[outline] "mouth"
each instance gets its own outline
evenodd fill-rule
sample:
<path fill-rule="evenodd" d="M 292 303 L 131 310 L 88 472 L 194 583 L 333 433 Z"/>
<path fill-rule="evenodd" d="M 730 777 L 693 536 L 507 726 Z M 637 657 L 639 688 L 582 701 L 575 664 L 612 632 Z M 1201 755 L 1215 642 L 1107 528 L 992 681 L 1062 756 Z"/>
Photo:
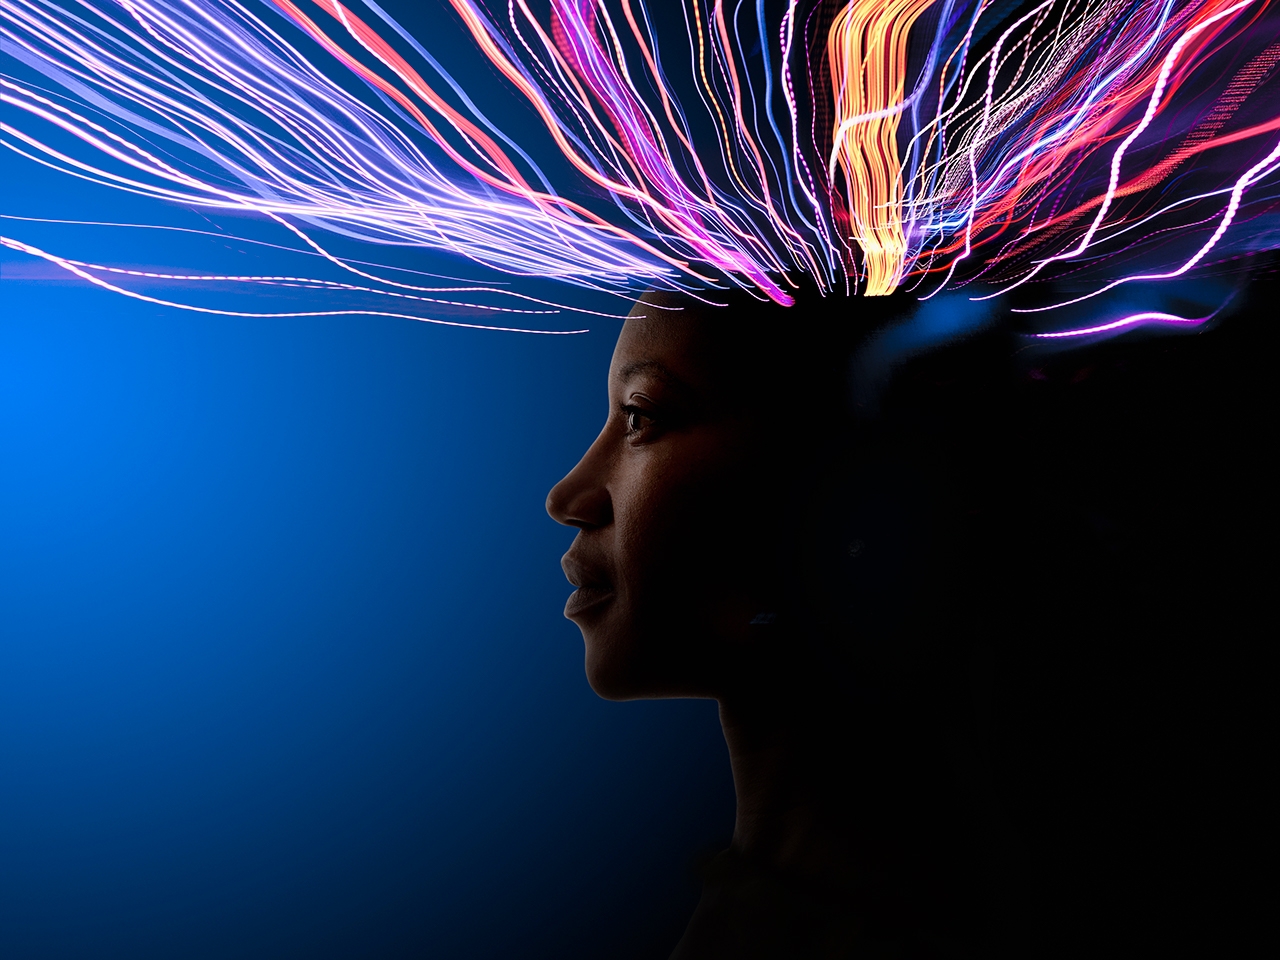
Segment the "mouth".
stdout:
<path fill-rule="evenodd" d="M 615 595 L 612 585 L 603 573 L 583 562 L 580 558 L 568 553 L 562 559 L 561 564 L 567 578 L 577 589 L 569 596 L 564 609 L 564 616 L 572 620 L 605 605 L 613 599 Z"/>
<path fill-rule="evenodd" d="M 614 594 L 611 589 L 584 586 L 577 589 L 567 599 L 564 610 L 564 615 L 567 619 L 574 620 L 579 618 L 613 600 Z"/>

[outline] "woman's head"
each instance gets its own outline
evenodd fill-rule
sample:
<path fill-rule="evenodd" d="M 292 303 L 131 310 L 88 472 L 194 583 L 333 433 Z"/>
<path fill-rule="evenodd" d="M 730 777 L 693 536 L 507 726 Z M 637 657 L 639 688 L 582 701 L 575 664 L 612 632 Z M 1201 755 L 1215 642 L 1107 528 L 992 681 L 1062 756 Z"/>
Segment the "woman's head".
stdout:
<path fill-rule="evenodd" d="M 577 587 L 565 610 L 584 632 L 587 674 L 595 691 L 604 697 L 720 696 L 753 657 L 760 625 L 771 622 L 793 588 L 797 531 L 812 508 L 813 479 L 828 464 L 846 459 L 850 445 L 849 358 L 853 330 L 866 327 L 844 313 L 886 306 L 863 298 L 854 303 L 813 298 L 787 309 L 737 296 L 728 307 L 712 307 L 686 297 L 653 293 L 639 302 L 621 331 L 609 373 L 609 414 L 602 431 L 575 468 L 550 493 L 546 507 L 555 519 L 580 531 L 562 562 L 567 576 Z"/>
<path fill-rule="evenodd" d="M 609 376 L 610 413 L 600 436 L 547 500 L 552 516 L 579 529 L 563 566 L 581 590 L 566 611 L 583 630 L 589 682 L 604 697 L 702 696 L 720 698 L 726 715 L 777 726 L 830 781 L 782 770 L 776 781 L 821 792 L 869 841 L 856 849 L 891 903 L 917 903 L 936 894 L 956 924 L 988 922 L 987 890 L 1000 889 L 997 914 L 1055 930 L 1078 915 L 1078 891 L 1109 877 L 1122 886 L 1139 871 L 1175 898 L 1206 890 L 1166 851 L 1169 832 L 1201 817 L 1217 781 L 1181 764 L 1189 743 L 1205 743 L 1206 759 L 1239 737 L 1232 676 L 1219 689 L 1234 702 L 1220 710 L 1210 688 L 1252 635 L 1236 608 L 1260 570 L 1235 531 L 1255 529 L 1263 479 L 1256 426 L 1270 384 L 1271 326 L 1260 295 L 1253 315 L 1204 337 L 1036 355 L 998 329 L 900 365 L 872 425 L 849 416 L 854 330 L 873 331 L 886 319 L 836 315 L 881 304 L 859 299 L 822 306 L 656 309 L 681 302 L 642 303 L 622 331 Z M 750 622 L 769 612 L 779 616 L 773 627 Z M 1016 862 L 1014 849 L 1026 849 L 1036 862 Z"/>

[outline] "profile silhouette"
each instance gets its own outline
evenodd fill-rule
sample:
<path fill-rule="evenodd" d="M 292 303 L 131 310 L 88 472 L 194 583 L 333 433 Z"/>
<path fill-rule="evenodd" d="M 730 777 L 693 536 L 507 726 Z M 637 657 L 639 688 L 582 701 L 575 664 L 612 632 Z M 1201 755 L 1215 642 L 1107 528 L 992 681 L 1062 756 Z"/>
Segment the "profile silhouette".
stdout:
<path fill-rule="evenodd" d="M 1009 335 L 994 329 L 887 370 L 868 367 L 877 331 L 905 323 L 913 307 L 901 297 L 828 300 L 809 290 L 790 311 L 734 294 L 723 308 L 673 294 L 646 294 L 621 330 L 609 373 L 610 412 L 600 435 L 547 499 L 550 516 L 579 530 L 561 565 L 576 588 L 564 611 L 583 631 L 587 681 L 605 699 L 699 697 L 717 700 L 738 799 L 731 846 L 699 867 L 704 894 L 672 958 L 1067 956 L 1098 942 L 1151 946 L 1183 922 L 1151 929 L 1147 894 L 1161 889 L 1164 908 L 1197 887 L 1175 883 L 1152 830 L 1191 800 L 1170 783 L 1187 773 L 1129 753 L 1133 710 L 1156 710 L 1157 740 L 1178 727 L 1179 713 L 1138 679 L 1157 637 L 1168 667 L 1205 608 L 1174 604 L 1149 561 L 1161 544 L 1159 505 L 1146 517 L 1107 497 L 1107 485 L 1144 480 L 1171 456 L 1161 426 L 1178 411 L 1150 409 L 1183 373 L 1169 357 L 1133 372 L 1133 349 L 1016 359 Z M 1118 893 L 1138 876 L 1149 880 L 1142 892 Z M 1160 798 L 1138 823 L 1135 806 Z M 1145 419 L 1145 438 L 1125 430 Z"/>

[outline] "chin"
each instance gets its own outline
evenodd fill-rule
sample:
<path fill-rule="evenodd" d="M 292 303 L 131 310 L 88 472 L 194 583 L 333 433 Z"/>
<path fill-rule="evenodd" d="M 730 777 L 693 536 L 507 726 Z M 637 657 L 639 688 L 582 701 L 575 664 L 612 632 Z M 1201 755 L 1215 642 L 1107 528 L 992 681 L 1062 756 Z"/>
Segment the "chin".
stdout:
<path fill-rule="evenodd" d="M 612 701 L 625 701 L 646 698 L 646 694 L 627 681 L 609 673 L 591 669 L 588 665 L 586 673 L 589 686 L 596 695 L 602 699 Z"/>
<path fill-rule="evenodd" d="M 598 629 L 582 627 L 585 649 L 584 667 L 587 680 L 593 691 L 603 699 L 618 701 L 642 698 L 649 695 L 640 679 L 645 672 L 639 669 L 632 656 L 627 655 L 625 639 L 620 645 L 619 638 L 609 636 Z"/>
<path fill-rule="evenodd" d="M 695 669 L 695 664 L 679 652 L 682 646 L 687 654 L 689 638 L 667 633 L 661 638 L 640 636 L 633 630 L 614 632 L 583 626 L 582 630 L 585 644 L 585 673 L 592 690 L 601 698 L 614 701 L 642 699 L 689 698 L 713 697 L 708 683 L 703 682 L 706 671 Z"/>

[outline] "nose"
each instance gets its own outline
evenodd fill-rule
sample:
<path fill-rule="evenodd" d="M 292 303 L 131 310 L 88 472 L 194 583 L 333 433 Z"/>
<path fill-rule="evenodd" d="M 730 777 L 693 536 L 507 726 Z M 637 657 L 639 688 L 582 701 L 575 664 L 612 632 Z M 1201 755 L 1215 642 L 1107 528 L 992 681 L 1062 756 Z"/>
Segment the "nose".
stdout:
<path fill-rule="evenodd" d="M 604 430 L 602 433 L 568 474 L 552 488 L 547 497 L 546 508 L 549 515 L 559 523 L 584 529 L 606 526 L 613 518 L 611 497 L 608 489 L 609 459 L 604 448 Z"/>

